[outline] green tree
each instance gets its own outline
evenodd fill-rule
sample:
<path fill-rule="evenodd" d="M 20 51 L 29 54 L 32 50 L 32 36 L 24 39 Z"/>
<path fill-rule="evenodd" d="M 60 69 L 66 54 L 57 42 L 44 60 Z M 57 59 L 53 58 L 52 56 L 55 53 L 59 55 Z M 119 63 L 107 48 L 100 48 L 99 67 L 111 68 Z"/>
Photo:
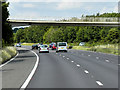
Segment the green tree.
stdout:
<path fill-rule="evenodd" d="M 4 45 L 11 45 L 13 42 L 13 34 L 11 26 L 8 22 L 7 24 L 7 19 L 9 15 L 9 12 L 7 8 L 9 5 L 9 3 L 3 2 L 2 3 L 2 37 L 3 41 L 2 39 L 3 43 L 2 41 L 4 47 Z"/>
<path fill-rule="evenodd" d="M 63 35 L 64 35 L 61 29 L 59 28 L 60 29 L 56 30 L 55 31 L 52 35 L 51 37 L 53 42 L 63 42 L 64 40 L 63 39 Z"/>
<path fill-rule="evenodd" d="M 53 39 L 52 36 L 54 36 L 55 28 L 54 30 L 53 26 L 51 26 L 48 31 L 44 34 L 43 39 L 45 43 L 49 43 L 54 41 L 51 40 Z"/>
<path fill-rule="evenodd" d="M 111 28 L 108 33 L 107 37 L 106 38 L 108 42 L 117 43 L 118 43 L 119 36 L 119 32 L 117 28 Z"/>
<path fill-rule="evenodd" d="M 23 29 L 20 29 L 16 32 L 15 37 L 15 42 L 17 43 L 22 42 L 22 43 L 26 40 L 24 39 L 25 33 Z"/>

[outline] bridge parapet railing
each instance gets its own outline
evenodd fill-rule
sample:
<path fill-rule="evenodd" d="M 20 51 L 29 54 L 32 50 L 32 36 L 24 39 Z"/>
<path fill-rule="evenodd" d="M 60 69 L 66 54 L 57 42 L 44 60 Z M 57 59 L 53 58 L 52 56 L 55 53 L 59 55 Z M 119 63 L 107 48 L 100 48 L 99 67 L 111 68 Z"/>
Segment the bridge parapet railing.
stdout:
<path fill-rule="evenodd" d="M 62 20 L 64 21 L 68 21 L 81 22 L 119 22 L 120 20 L 120 18 L 116 17 L 80 17 L 82 18 L 77 19 L 79 18 L 74 18 L 67 20 Z"/>

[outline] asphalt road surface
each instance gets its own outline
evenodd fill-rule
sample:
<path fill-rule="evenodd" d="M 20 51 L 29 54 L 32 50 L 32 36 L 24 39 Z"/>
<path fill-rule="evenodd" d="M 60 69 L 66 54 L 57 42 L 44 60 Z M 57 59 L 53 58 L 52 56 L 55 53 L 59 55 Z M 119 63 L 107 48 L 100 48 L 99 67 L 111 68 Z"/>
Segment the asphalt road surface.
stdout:
<path fill-rule="evenodd" d="M 118 86 L 118 57 L 113 55 L 108 55 L 100 53 L 89 52 L 77 50 L 68 50 L 68 52 L 67 53 L 63 52 L 56 53 L 55 50 L 50 50 L 50 53 L 38 53 L 38 51 L 36 49 L 35 52 L 39 55 L 40 59 L 39 65 L 34 76 L 29 84 L 27 88 L 117 88 Z"/>
<path fill-rule="evenodd" d="M 65 52 L 60 52 L 56 53 L 55 50 L 50 50 L 50 53 L 39 53 L 38 50 L 32 50 L 38 54 L 40 60 L 36 71 L 33 77 L 29 83 L 27 87 L 28 88 L 118 88 L 118 68 L 119 66 L 118 61 L 118 57 L 119 56 L 100 53 L 91 52 L 78 50 L 74 50 L 70 49 L 67 53 Z M 33 66 L 34 66 L 36 59 L 35 55 L 33 55 L 33 53 L 28 52 L 24 54 L 23 55 L 22 53 L 23 57 L 27 56 L 29 57 L 25 58 L 29 60 L 28 64 L 21 64 L 21 67 L 25 67 L 25 68 L 22 72 L 19 72 L 18 78 L 21 79 L 19 77 L 23 78 L 24 80 L 21 81 L 21 83 L 19 81 L 19 85 L 23 82 L 22 81 L 24 82 Z M 6 78 L 8 78 L 7 75 L 12 73 L 13 70 L 11 69 L 6 69 L 9 71 L 6 71 L 2 74 L 6 74 L 4 76 L 5 81 L 3 86 L 11 82 L 7 82 Z M 4 68 L 9 67 L 14 67 L 7 64 Z M 24 46 L 25 48 L 30 49 L 32 48 L 28 46 Z M 23 72 L 24 71 L 27 73 L 25 74 L 27 75 L 23 75 Z M 21 58 L 20 56 L 21 60 L 23 60 L 22 56 Z M 13 63 L 15 62 L 11 62 L 10 64 Z M 23 76 L 20 76 L 22 73 Z M 17 80 L 16 78 L 16 82 L 18 82 Z M 13 86 L 11 85 L 11 87 L 15 87 Z M 9 80 L 11 79 L 10 77 Z"/>

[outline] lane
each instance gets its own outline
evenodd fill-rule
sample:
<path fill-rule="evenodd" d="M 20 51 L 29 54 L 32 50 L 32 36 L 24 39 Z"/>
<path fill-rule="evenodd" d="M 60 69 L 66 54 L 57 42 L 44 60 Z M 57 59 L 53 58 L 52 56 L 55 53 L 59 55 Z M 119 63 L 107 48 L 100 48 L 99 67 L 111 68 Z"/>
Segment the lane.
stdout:
<path fill-rule="evenodd" d="M 50 51 L 50 53 L 40 53 L 40 55 L 37 50 L 35 50 L 39 55 L 40 59 L 40 62 L 38 67 L 34 76 L 30 82 L 27 88 L 94 88 L 92 87 L 97 88 L 102 88 L 102 87 L 96 84 L 96 82 L 90 75 L 86 74 L 84 70 L 79 67 L 79 64 L 77 67 L 76 65 L 72 63 L 67 60 L 63 59 L 66 57 L 62 57 L 56 54 L 55 53 L 54 51 Z"/>
<path fill-rule="evenodd" d="M 118 56 L 116 55 L 108 54 L 97 52 L 87 51 L 79 50 L 75 50 L 72 49 L 68 51 L 73 54 L 73 53 L 78 55 L 82 55 L 83 54 L 85 56 L 89 56 L 89 55 L 96 58 L 96 57 L 100 57 L 98 58 L 101 59 L 103 61 L 108 60 L 112 63 L 117 65 L 118 63 Z"/>
<path fill-rule="evenodd" d="M 22 48 L 17 48 L 17 49 L 19 53 L 19 55 L 13 60 L 6 65 L 2 67 L 2 71 L 1 69 L 0 72 L 2 72 L 2 87 L 3 89 L 10 88 L 20 88 L 20 87 L 24 82 L 33 68 L 35 64 L 36 60 L 36 57 L 33 53 L 26 49 Z"/>
<path fill-rule="evenodd" d="M 82 50 L 81 52 L 76 50 L 76 53 L 75 50 L 71 50 L 67 53 L 60 53 L 57 55 L 61 54 L 61 56 L 66 56 L 64 57 L 70 58 L 71 61 L 75 61 L 73 62 L 81 65 L 81 68 L 86 69 L 91 73 L 96 81 L 99 80 L 103 83 L 103 87 L 108 88 L 117 88 L 118 86 L 118 65 L 116 64 L 106 62 L 103 60 L 102 59 L 108 57 L 107 55 L 104 57 L 103 55 L 102 58 L 97 58 L 99 59 L 95 58 L 97 56 L 101 57 L 100 56 L 97 52 L 97 55 L 96 55 L 91 52 L 92 53 L 86 52 L 82 53 L 84 52 Z M 88 56 L 87 55 L 88 53 L 92 55 Z M 118 57 L 116 56 L 117 57 L 112 57 L 114 58 Z M 116 61 L 119 59 L 114 60 Z M 93 57 L 91 56 L 94 55 Z"/>
<path fill-rule="evenodd" d="M 39 56 L 40 60 L 39 65 L 37 69 L 35 74 L 29 84 L 27 88 L 117 88 L 118 86 L 118 66 L 116 62 L 118 62 L 117 56 L 107 55 L 106 55 L 99 53 L 88 52 L 77 50 L 68 50 L 68 53 L 62 53 L 64 52 L 56 53 L 55 50 L 50 50 L 50 53 L 38 53 L 38 50 L 34 50 Z M 2 83 L 3 88 L 19 88 L 23 83 L 33 68 L 36 61 L 36 56 L 28 50 L 20 48 L 22 49 L 18 50 L 20 54 L 17 58 L 1 69 L 3 77 L 2 76 L 3 81 Z M 21 46 L 29 49 L 32 47 L 30 46 Z M 106 61 L 102 59 L 106 59 L 106 58 L 110 61 Z M 115 63 L 111 63 L 112 60 Z"/>

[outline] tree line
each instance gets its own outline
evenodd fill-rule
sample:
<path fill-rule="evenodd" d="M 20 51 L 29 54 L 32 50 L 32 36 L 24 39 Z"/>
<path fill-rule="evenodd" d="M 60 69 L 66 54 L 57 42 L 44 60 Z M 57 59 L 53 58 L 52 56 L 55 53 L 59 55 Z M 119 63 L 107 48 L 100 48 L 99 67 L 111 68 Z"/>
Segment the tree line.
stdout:
<path fill-rule="evenodd" d="M 34 26 L 26 27 L 28 28 L 18 30 L 14 35 L 14 39 L 17 43 L 19 42 L 24 43 L 22 42 L 31 43 L 38 43 L 42 42 L 43 43 L 60 42 L 65 41 L 63 42 L 74 43 L 84 42 L 95 43 L 99 42 L 102 43 L 119 43 L 119 39 L 120 39 L 119 35 L 120 31 L 120 28 L 116 27 L 106 27 L 90 26 L 44 26 L 32 25 Z"/>
<path fill-rule="evenodd" d="M 94 15 L 87 15 L 84 17 L 120 17 L 120 13 L 102 13 L 104 14 L 97 13 L 96 15 L 92 14 Z M 84 16 L 83 14 L 82 17 Z"/>
<path fill-rule="evenodd" d="M 10 4 L 3 1 L 1 2 L 0 3 L 2 4 L 0 4 L 2 7 L 2 13 L 1 11 L 2 15 L 2 45 L 3 47 L 6 46 L 14 44 L 13 43 L 13 32 L 11 26 L 7 21 L 7 19 L 9 16 L 9 12 L 7 8 L 8 8 L 9 5 Z"/>
<path fill-rule="evenodd" d="M 104 14 L 96 13 L 98 14 L 88 15 L 84 15 L 84 13 L 81 17 L 81 18 L 76 17 L 72 17 L 69 19 L 65 19 L 59 20 L 64 22 L 67 21 L 78 21 L 76 22 L 83 21 L 92 21 L 90 22 L 94 21 L 92 22 L 96 21 L 94 22 L 98 21 L 102 22 L 100 21 L 109 22 L 107 21 L 112 22 L 119 22 L 120 13 L 102 13 Z"/>

